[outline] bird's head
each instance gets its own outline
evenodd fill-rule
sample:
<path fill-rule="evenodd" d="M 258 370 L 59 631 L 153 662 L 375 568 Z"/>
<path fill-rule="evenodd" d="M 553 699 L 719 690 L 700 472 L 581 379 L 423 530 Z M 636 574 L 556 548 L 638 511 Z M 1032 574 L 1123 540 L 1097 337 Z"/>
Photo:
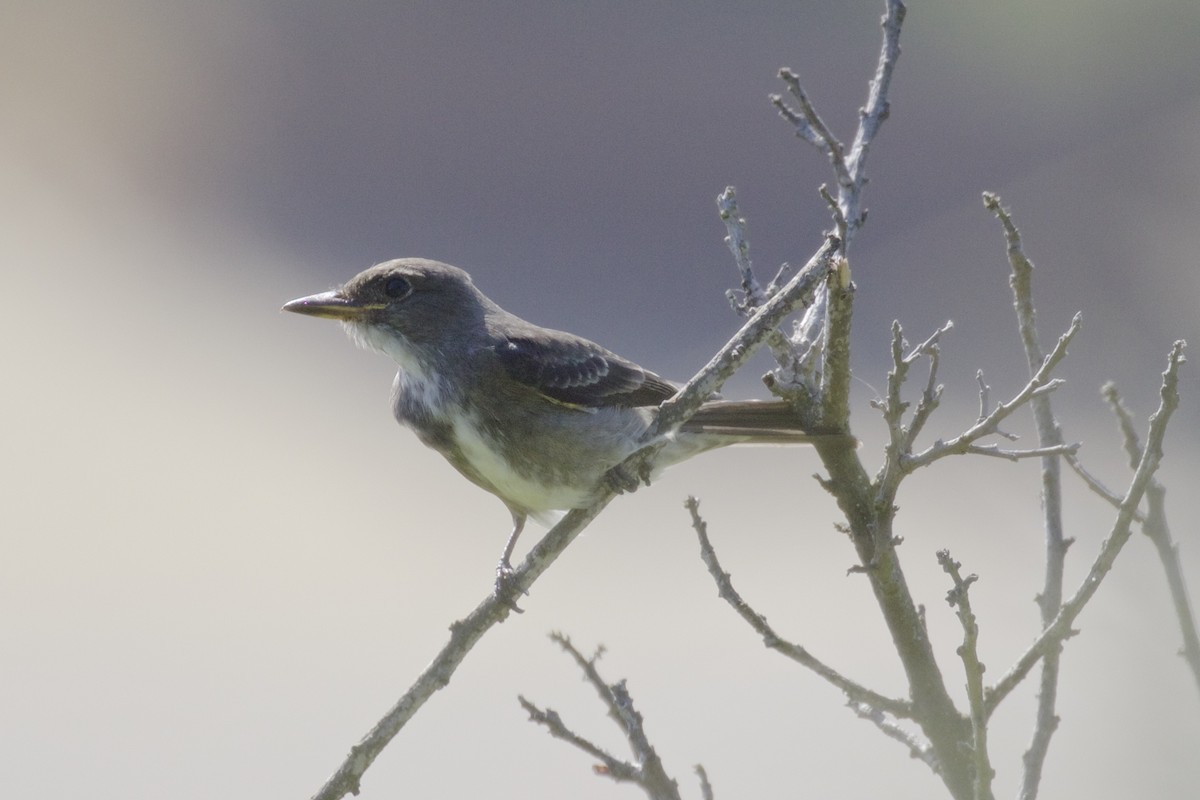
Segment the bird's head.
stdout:
<path fill-rule="evenodd" d="M 484 327 L 484 316 L 493 304 L 477 290 L 466 272 L 453 266 L 425 259 L 405 258 L 382 263 L 365 270 L 338 289 L 293 300 L 282 306 L 285 311 L 342 321 L 349 333 L 359 344 L 388 354 L 403 365 L 415 359 L 421 360 L 431 349 L 451 357 L 470 347 Z"/>

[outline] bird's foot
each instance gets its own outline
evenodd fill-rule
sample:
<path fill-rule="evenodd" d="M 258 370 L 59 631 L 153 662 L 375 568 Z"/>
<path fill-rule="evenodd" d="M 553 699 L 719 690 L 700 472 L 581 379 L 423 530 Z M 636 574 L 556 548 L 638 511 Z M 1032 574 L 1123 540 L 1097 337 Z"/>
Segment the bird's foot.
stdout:
<path fill-rule="evenodd" d="M 506 557 L 498 565 L 496 569 L 496 577 L 494 587 L 494 595 L 498 601 L 503 603 L 516 613 L 523 613 L 523 609 L 517 605 L 517 597 L 521 594 L 528 595 L 527 591 L 521 590 L 514 581 L 515 577 L 514 569 Z"/>
<path fill-rule="evenodd" d="M 642 463 L 632 467 L 626 463 L 621 463 L 605 472 L 604 481 L 607 487 L 617 494 L 630 493 L 636 491 L 641 484 L 650 485 L 650 469 L 648 464 Z"/>

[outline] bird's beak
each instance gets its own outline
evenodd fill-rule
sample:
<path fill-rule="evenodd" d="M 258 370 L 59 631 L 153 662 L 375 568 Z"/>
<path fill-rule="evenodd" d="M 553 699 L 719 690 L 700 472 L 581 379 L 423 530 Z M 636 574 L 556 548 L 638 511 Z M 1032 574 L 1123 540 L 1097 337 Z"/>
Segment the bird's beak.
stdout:
<path fill-rule="evenodd" d="M 347 321 L 351 321 L 361 318 L 368 309 L 366 305 L 346 297 L 340 291 L 330 291 L 292 300 L 283 306 L 281 310 L 312 316 Z"/>

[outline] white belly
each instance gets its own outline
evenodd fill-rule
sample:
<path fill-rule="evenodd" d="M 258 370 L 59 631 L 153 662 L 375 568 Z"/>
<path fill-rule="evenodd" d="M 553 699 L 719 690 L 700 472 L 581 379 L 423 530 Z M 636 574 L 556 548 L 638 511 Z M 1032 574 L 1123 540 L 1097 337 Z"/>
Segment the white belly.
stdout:
<path fill-rule="evenodd" d="M 539 512 L 586 507 L 594 494 L 594 487 L 588 486 L 582 487 L 559 484 L 548 484 L 526 476 L 514 470 L 507 460 L 493 447 L 489 439 L 470 417 L 464 416 L 454 420 L 453 428 L 455 439 L 463 455 L 474 470 L 493 487 L 496 494 L 506 501 L 532 512 Z"/>

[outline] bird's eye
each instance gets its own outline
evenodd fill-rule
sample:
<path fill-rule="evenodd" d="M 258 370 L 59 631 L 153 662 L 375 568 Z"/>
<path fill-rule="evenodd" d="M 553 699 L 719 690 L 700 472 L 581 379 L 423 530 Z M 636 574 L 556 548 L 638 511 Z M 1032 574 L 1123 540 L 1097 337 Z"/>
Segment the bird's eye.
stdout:
<path fill-rule="evenodd" d="M 389 298 L 398 299 L 408 295 L 411 291 L 411 284 L 404 278 L 397 276 L 392 276 L 385 281 L 384 286 L 384 292 Z"/>

